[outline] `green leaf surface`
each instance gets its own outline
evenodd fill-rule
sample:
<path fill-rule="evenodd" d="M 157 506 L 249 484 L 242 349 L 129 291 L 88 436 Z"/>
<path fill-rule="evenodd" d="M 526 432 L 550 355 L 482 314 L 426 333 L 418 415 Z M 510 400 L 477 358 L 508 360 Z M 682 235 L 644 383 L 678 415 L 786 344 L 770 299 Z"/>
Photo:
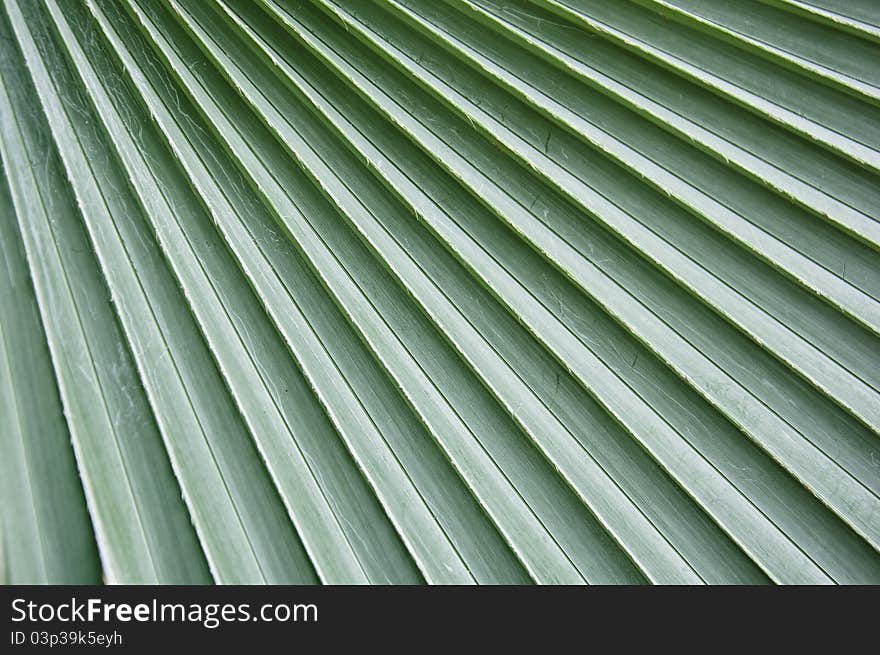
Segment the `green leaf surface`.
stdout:
<path fill-rule="evenodd" d="M 139 378 L 115 316 L 105 282 L 92 251 L 43 115 L 37 110 L 40 101 L 28 77 L 25 61 L 15 49 L 15 38 L 7 14 L 22 27 L 17 5 L 9 5 L 0 23 L 3 30 L 2 90 L 2 152 L 4 165 L 71 438 L 101 558 L 104 579 L 110 582 L 204 582 L 210 580 L 202 552 L 198 545 Z"/>
<path fill-rule="evenodd" d="M 880 165 L 880 16 L 872 3 L 810 0 L 445 0 L 38 0 L 4 0 L 0 20 L 0 237 L 5 276 L 0 282 L 0 580 L 7 582 L 106 582 L 398 584 L 658 584 L 867 583 L 880 581 Z"/>
<path fill-rule="evenodd" d="M 100 579 L 100 567 L 93 535 L 56 383 L 45 335 L 24 249 L 16 221 L 16 215 L 4 176 L 0 186 L 0 253 L 4 274 L 0 281 L 0 415 L 6 417 L 0 446 L 4 455 L 0 460 L 3 504 L 1 508 L 4 577 L 4 584 L 97 583 Z"/>

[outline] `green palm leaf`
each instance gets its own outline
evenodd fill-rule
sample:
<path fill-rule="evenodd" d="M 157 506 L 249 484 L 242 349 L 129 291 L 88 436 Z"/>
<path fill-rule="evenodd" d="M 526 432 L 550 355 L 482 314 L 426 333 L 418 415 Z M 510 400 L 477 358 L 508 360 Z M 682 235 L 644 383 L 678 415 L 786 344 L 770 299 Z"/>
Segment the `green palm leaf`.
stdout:
<path fill-rule="evenodd" d="M 5 276 L 0 282 L 0 531 L 5 582 L 147 583 L 860 583 L 880 581 L 880 16 L 872 4 L 785 0 L 452 0 L 442 3 L 413 0 L 210 0 L 4 0 L 0 20 L 0 233 Z"/>

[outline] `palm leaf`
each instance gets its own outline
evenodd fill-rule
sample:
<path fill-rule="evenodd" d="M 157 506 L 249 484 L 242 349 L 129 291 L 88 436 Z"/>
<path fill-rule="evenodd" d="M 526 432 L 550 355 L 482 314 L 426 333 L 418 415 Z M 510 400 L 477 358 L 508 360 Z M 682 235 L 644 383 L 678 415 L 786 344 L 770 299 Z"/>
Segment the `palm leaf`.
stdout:
<path fill-rule="evenodd" d="M 4 0 L 0 76 L 4 283 L 0 308 L 4 575 L 15 582 L 135 582 L 342 583 L 856 583 L 880 581 L 880 132 L 877 13 L 863 4 L 694 0 L 533 0 L 379 1 Z"/>

